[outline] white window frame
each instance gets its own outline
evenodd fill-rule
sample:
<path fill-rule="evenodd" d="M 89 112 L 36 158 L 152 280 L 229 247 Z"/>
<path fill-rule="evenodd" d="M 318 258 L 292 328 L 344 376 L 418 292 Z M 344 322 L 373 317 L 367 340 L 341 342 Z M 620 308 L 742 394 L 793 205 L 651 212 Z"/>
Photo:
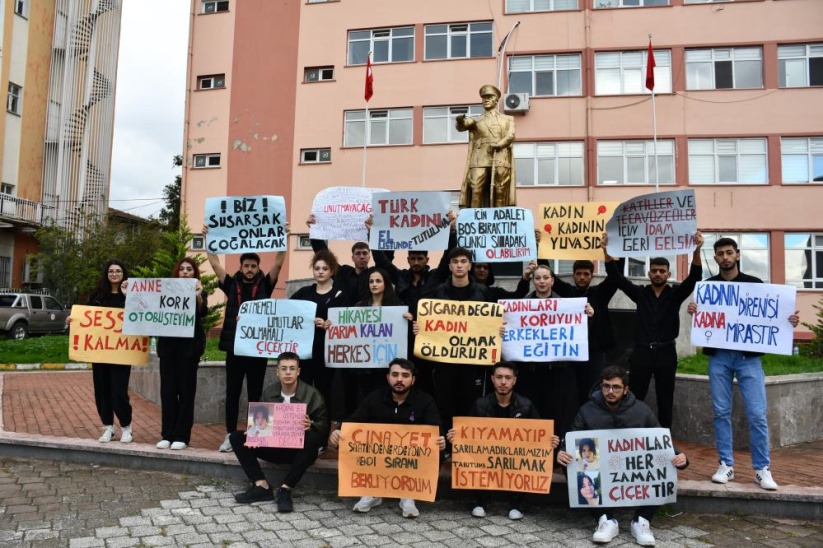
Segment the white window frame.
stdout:
<path fill-rule="evenodd" d="M 24 18 L 28 18 L 29 12 L 29 0 L 13 0 L 14 4 L 14 13 Z"/>
<path fill-rule="evenodd" d="M 230 4 L 228 0 L 202 0 L 201 13 L 206 14 L 211 14 L 216 13 L 225 12 L 229 11 Z"/>
<path fill-rule="evenodd" d="M 458 132 L 456 128 L 456 117 L 461 114 L 469 117 L 476 116 L 481 116 L 484 112 L 482 105 L 458 105 L 454 106 L 423 107 L 423 144 L 468 143 L 468 132 Z M 436 130 L 438 135 L 444 134 L 448 137 L 444 140 L 434 138 L 431 133 Z"/>
<path fill-rule="evenodd" d="M 818 264 L 816 257 L 823 253 L 823 232 L 806 232 L 802 233 L 786 232 L 784 236 L 785 262 L 785 284 L 794 286 L 799 290 L 823 290 L 823 260 Z"/>
<path fill-rule="evenodd" d="M 11 257 L 7 256 L 0 256 L 0 288 L 11 288 Z"/>
<path fill-rule="evenodd" d="M 17 115 L 22 115 L 22 108 L 23 88 L 13 82 L 9 82 L 8 86 L 7 105 L 7 111 Z"/>
<path fill-rule="evenodd" d="M 766 138 L 718 138 L 716 139 L 689 139 L 688 146 L 689 184 L 694 185 L 714 184 L 729 185 L 764 185 L 768 184 L 768 144 Z M 728 166 L 730 160 L 734 160 L 734 167 L 737 181 L 721 180 L 721 169 Z M 705 162 L 711 157 L 711 166 L 703 166 L 697 165 L 698 160 Z M 702 179 L 707 170 L 712 172 L 711 180 Z M 763 174 L 763 180 L 756 180 L 754 174 Z"/>
<path fill-rule="evenodd" d="M 595 52 L 595 95 L 611 95 L 652 94 L 645 86 L 646 71 L 648 54 L 646 50 L 629 51 Z M 655 62 L 654 74 L 655 78 L 654 93 L 672 93 L 671 50 L 654 50 Z M 609 75 L 613 81 L 615 75 L 619 80 L 619 90 L 612 90 L 606 91 L 606 86 L 609 82 Z"/>
<path fill-rule="evenodd" d="M 731 238 L 736 242 L 740 251 L 740 271 L 761 278 L 765 283 L 770 283 L 771 262 L 770 257 L 770 232 L 703 232 L 704 244 L 702 248 L 703 270 L 703 280 L 716 275 L 719 271 L 714 256 L 714 243 L 721 238 Z M 765 265 L 762 269 L 755 267 L 753 257 L 756 252 L 764 255 Z M 760 240 L 765 239 L 765 245 Z"/>
<path fill-rule="evenodd" d="M 494 53 L 493 21 L 478 21 L 477 22 L 442 24 L 432 24 L 424 26 L 424 60 L 443 60 L 485 58 L 492 57 Z M 429 37 L 446 36 L 446 54 L 442 57 L 429 57 L 428 53 Z M 476 54 L 472 53 L 472 35 L 488 34 L 489 43 L 489 51 Z M 462 39 L 466 56 L 456 56 L 451 49 L 457 39 Z M 441 27 L 445 27 L 445 32 L 434 32 Z M 481 26 L 489 28 L 477 28 Z"/>
<path fill-rule="evenodd" d="M 582 55 L 578 53 L 571 53 L 567 54 L 508 56 L 509 93 L 527 93 L 532 97 L 571 96 L 582 96 Z M 577 89 L 572 92 L 558 95 L 558 73 L 576 73 L 577 77 Z M 552 92 L 548 94 L 537 94 L 538 74 L 552 73 Z M 532 79 L 528 90 L 519 86 L 512 87 L 512 76 L 516 73 L 530 73 Z"/>
<path fill-rule="evenodd" d="M 322 164 L 331 163 L 331 149 L 327 147 L 323 148 L 315 148 L 301 149 L 300 154 L 300 164 Z"/>
<path fill-rule="evenodd" d="M 334 66 L 320 66 L 316 67 L 306 67 L 304 70 L 304 82 L 309 83 L 313 83 L 331 81 L 335 80 L 335 75 Z"/>
<path fill-rule="evenodd" d="M 195 251 L 204 251 L 206 248 L 206 238 L 201 234 L 193 234 L 189 243 L 189 249 Z"/>
<path fill-rule="evenodd" d="M 216 74 L 212 75 L 197 76 L 197 90 L 204 90 L 225 89 L 226 78 L 224 74 Z M 222 80 L 222 85 L 217 85 L 221 82 Z"/>
<path fill-rule="evenodd" d="M 643 278 L 648 280 L 648 274 L 650 267 L 651 258 L 662 257 L 669 261 L 670 282 L 674 282 L 678 280 L 678 264 L 676 256 L 662 255 L 655 255 L 643 257 L 629 257 L 624 260 L 623 273 L 625 277 Z M 605 265 L 601 272 L 605 272 Z"/>
<path fill-rule="evenodd" d="M 693 91 L 727 89 L 760 89 L 764 88 L 763 63 L 763 48 L 758 46 L 706 48 L 686 49 L 685 57 L 686 75 L 686 90 Z M 759 84 L 754 86 L 743 86 L 737 83 L 740 77 L 739 73 L 753 61 L 756 61 L 759 69 Z M 728 87 L 717 87 L 717 72 L 719 63 L 730 63 L 731 69 L 732 85 Z M 703 73 L 695 73 L 702 67 Z"/>
<path fill-rule="evenodd" d="M 208 153 L 204 154 L 194 154 L 191 167 L 194 169 L 211 169 L 220 168 L 222 165 L 221 153 Z"/>
<path fill-rule="evenodd" d="M 817 87 L 823 85 L 823 43 L 778 45 L 778 64 L 779 88 L 808 87 Z M 789 81 L 789 76 L 787 69 L 789 65 L 799 66 L 803 64 L 803 82 Z M 813 74 L 817 83 L 811 83 Z M 812 64 L 816 64 L 814 72 L 812 68 Z"/>
<path fill-rule="evenodd" d="M 819 161 L 819 165 L 823 165 L 823 137 L 781 137 L 781 172 L 783 184 L 810 184 L 823 183 L 823 167 L 815 179 L 815 159 Z M 800 171 L 805 169 L 805 177 L 792 177 L 788 174 L 793 171 Z"/>
<path fill-rule="evenodd" d="M 597 140 L 597 153 L 598 185 L 608 186 L 613 185 L 655 185 L 655 145 L 654 140 Z M 670 158 L 671 164 L 671 180 L 659 181 L 659 185 L 670 186 L 675 184 L 676 172 L 676 148 L 675 141 L 671 139 L 658 139 L 657 146 L 658 167 L 661 159 Z M 602 158 L 622 158 L 622 173 L 619 179 L 608 178 L 601 171 Z M 642 171 L 644 176 L 642 181 L 629 180 L 631 172 L 636 171 L 636 167 L 629 165 L 638 161 L 643 161 Z"/>
<path fill-rule="evenodd" d="M 579 0 L 506 0 L 505 14 L 538 12 L 576 10 L 580 9 Z"/>
<path fill-rule="evenodd" d="M 542 141 L 540 142 L 515 142 L 513 148 L 513 157 L 515 164 L 519 164 L 519 168 L 514 171 L 518 179 L 517 187 L 522 188 L 545 187 L 577 187 L 585 185 L 585 146 L 583 141 Z M 573 171 L 571 162 L 579 162 L 578 169 L 581 178 L 577 181 L 561 182 L 561 172 L 569 173 Z M 553 182 L 540 184 L 541 172 L 545 176 L 545 171 L 541 171 L 541 160 L 551 161 L 552 171 L 550 178 Z M 525 174 L 524 163 L 531 160 L 531 183 L 521 183 L 521 177 Z M 565 169 L 561 169 L 561 165 L 565 162 Z"/>
<path fill-rule="evenodd" d="M 369 116 L 368 131 L 365 121 L 365 110 L 345 111 L 344 116 L 344 147 L 363 147 L 362 139 L 352 140 L 352 130 L 356 127 L 363 126 L 363 133 L 368 139 L 368 146 L 400 146 L 413 144 L 413 111 L 412 107 L 372 110 L 367 111 Z M 405 125 L 408 121 L 408 136 L 401 141 L 392 142 L 392 129 L 401 124 Z M 385 139 L 382 143 L 375 141 L 375 136 L 380 135 L 380 131 L 375 131 L 374 127 L 379 124 L 385 124 Z"/>
<path fill-rule="evenodd" d="M 366 51 L 372 52 L 371 60 L 372 64 L 411 62 L 415 62 L 415 30 L 414 26 L 402 26 L 398 27 L 390 27 L 374 29 L 353 30 L 348 32 L 347 49 L 347 66 L 366 65 L 366 58 L 353 60 L 353 52 L 352 45 L 355 43 L 368 42 L 368 47 Z M 394 45 L 395 41 L 407 40 L 411 38 L 410 59 L 395 59 Z M 388 42 L 387 59 L 383 59 L 376 55 L 377 49 L 375 43 Z M 364 33 L 369 33 L 368 39 L 362 36 L 352 37 Z M 401 34 L 410 30 L 411 34 Z"/>
<path fill-rule="evenodd" d="M 8 183 L 4 182 L 0 183 L 0 194 L 11 196 L 14 196 L 14 193 L 15 185 Z"/>
<path fill-rule="evenodd" d="M 666 6 L 670 6 L 670 0 L 594 0 L 594 9 L 615 8 L 649 7 Z"/>
<path fill-rule="evenodd" d="M 701 4 L 716 3 L 729 2 L 733 2 L 736 0 L 684 0 L 684 4 L 688 5 L 689 4 Z"/>

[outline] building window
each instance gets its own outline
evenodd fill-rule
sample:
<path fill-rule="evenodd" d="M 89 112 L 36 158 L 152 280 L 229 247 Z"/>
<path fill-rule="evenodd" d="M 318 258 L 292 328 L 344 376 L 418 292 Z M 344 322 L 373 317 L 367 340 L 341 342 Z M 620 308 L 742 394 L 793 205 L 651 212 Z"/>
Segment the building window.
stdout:
<path fill-rule="evenodd" d="M 594 8 L 612 8 L 635 7 L 664 6 L 669 6 L 669 0 L 594 0 Z"/>
<path fill-rule="evenodd" d="M 689 168 L 689 184 L 704 184 L 708 183 L 723 184 L 766 184 L 768 180 L 767 157 L 767 144 L 765 138 L 755 138 L 751 139 L 692 139 L 688 140 Z"/>
<path fill-rule="evenodd" d="M 564 55 L 517 56 L 509 56 L 509 92 L 516 93 L 527 93 L 532 96 L 578 96 L 582 94 L 581 75 L 581 54 L 568 54 Z"/>
<path fill-rule="evenodd" d="M 314 148 L 312 149 L 301 149 L 301 158 L 300 160 L 301 164 L 328 163 L 331 163 L 331 152 L 330 148 Z"/>
<path fill-rule="evenodd" d="M 686 90 L 692 90 L 763 88 L 762 49 L 759 47 L 740 47 L 735 48 L 695 49 L 686 50 Z"/>
<path fill-rule="evenodd" d="M 768 284 L 770 279 L 770 264 L 769 237 L 768 233 L 723 233 L 703 232 L 704 240 L 703 278 L 704 280 L 719 273 L 717 263 L 709 256 L 713 256 L 713 245 L 719 238 L 731 238 L 736 242 L 741 254 L 739 267 L 741 271 L 759 278 Z"/>
<path fill-rule="evenodd" d="M 798 45 L 787 45 L 778 47 L 778 59 L 779 87 L 798 87 L 819 86 L 823 85 L 823 44 L 800 44 Z"/>
<path fill-rule="evenodd" d="M 14 13 L 23 17 L 28 17 L 28 2 L 25 0 L 14 0 Z"/>
<path fill-rule="evenodd" d="M 368 111 L 368 127 L 366 123 L 366 110 L 349 111 L 345 112 L 344 146 L 364 146 L 364 135 L 368 135 L 367 141 L 369 146 L 378 145 L 400 145 L 412 143 L 412 121 L 413 111 L 411 108 L 376 110 Z"/>
<path fill-rule="evenodd" d="M 597 141 L 598 185 L 623 184 L 674 184 L 674 152 L 675 146 L 673 140 L 657 140 L 657 165 L 660 171 L 659 181 L 655 171 L 655 144 L 653 140 L 632 140 L 630 141 Z"/>
<path fill-rule="evenodd" d="M 225 12 L 229 10 L 229 0 L 202 0 L 202 13 L 210 13 Z"/>
<path fill-rule="evenodd" d="M 333 65 L 328 67 L 307 67 L 304 71 L 304 82 L 309 83 L 334 80 L 334 69 Z"/>
<path fill-rule="evenodd" d="M 211 154 L 195 154 L 193 158 L 193 167 L 196 169 L 213 168 L 217 168 L 221 166 L 221 153 L 213 153 Z"/>
<path fill-rule="evenodd" d="M 823 233 L 788 233 L 784 235 L 785 253 L 785 274 L 786 284 L 795 286 L 800 289 L 823 289 Z"/>
<path fill-rule="evenodd" d="M 0 288 L 10 288 L 11 284 L 11 257 L 0 256 Z"/>
<path fill-rule="evenodd" d="M 579 8 L 578 4 L 578 0 L 506 0 L 506 13 L 519 13 L 544 11 L 565 10 L 575 10 Z"/>
<path fill-rule="evenodd" d="M 823 137 L 813 137 L 811 138 L 781 138 L 782 178 L 783 183 L 800 183 L 823 182 Z"/>
<path fill-rule="evenodd" d="M 517 186 L 582 186 L 584 182 L 584 142 L 549 142 L 521 143 L 514 143 L 513 155 L 515 164 Z"/>
<path fill-rule="evenodd" d="M 197 80 L 197 85 L 198 89 L 203 90 L 225 88 L 225 74 L 215 75 L 199 76 Z"/>
<path fill-rule="evenodd" d="M 14 195 L 14 185 L 6 183 L 0 183 L 0 194 L 10 195 Z"/>
<path fill-rule="evenodd" d="M 479 105 L 463 105 L 465 106 L 427 107 L 423 109 L 423 144 L 442 143 L 468 143 L 468 132 L 458 132 L 456 128 L 456 119 L 457 115 L 478 116 L 484 113 L 483 107 Z"/>
<path fill-rule="evenodd" d="M 20 115 L 22 111 L 22 87 L 9 81 L 8 87 L 7 106 L 7 111 L 14 114 Z"/>
<path fill-rule="evenodd" d="M 477 22 L 472 23 L 426 25 L 425 30 L 425 60 L 446 59 L 458 59 L 482 57 L 491 57 L 493 49 L 492 44 L 492 22 Z"/>
<path fill-rule="evenodd" d="M 647 51 L 629 51 L 625 52 L 601 52 L 595 54 L 595 95 L 610 95 L 651 93 L 645 86 L 647 59 Z M 671 66 L 671 50 L 654 50 L 655 66 L 655 93 L 671 93 L 672 89 Z"/>
<path fill-rule="evenodd" d="M 366 63 L 368 54 L 371 50 L 373 63 L 401 62 L 414 60 L 414 27 L 399 27 L 349 32 L 348 41 L 348 65 L 361 65 Z"/>

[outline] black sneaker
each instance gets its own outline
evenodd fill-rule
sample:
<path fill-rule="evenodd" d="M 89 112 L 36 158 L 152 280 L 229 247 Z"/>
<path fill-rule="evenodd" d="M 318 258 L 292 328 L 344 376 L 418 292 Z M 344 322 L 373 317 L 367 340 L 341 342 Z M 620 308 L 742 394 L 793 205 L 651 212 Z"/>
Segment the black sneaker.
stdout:
<path fill-rule="evenodd" d="M 252 485 L 252 487 L 245 492 L 235 495 L 236 502 L 243 504 L 249 504 L 257 502 L 269 501 L 273 499 L 273 489 L 270 487 L 267 489 L 257 485 Z"/>
<path fill-rule="evenodd" d="M 293 511 L 293 504 L 290 489 L 286 489 L 282 487 L 277 489 L 275 499 L 279 514 L 280 513 L 289 513 Z"/>

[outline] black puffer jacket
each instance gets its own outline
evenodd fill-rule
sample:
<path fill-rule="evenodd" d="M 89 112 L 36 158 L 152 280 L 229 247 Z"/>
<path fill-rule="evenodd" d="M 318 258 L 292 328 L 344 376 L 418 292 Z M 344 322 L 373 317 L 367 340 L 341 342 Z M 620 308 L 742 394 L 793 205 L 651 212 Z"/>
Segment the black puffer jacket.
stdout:
<path fill-rule="evenodd" d="M 539 414 L 530 400 L 522 396 L 516 392 L 512 392 L 512 397 L 511 402 L 508 408 L 510 418 L 540 419 Z M 494 417 L 493 409 L 496 404 L 496 394 L 493 392 L 477 399 L 470 410 L 469 415 L 477 417 Z"/>

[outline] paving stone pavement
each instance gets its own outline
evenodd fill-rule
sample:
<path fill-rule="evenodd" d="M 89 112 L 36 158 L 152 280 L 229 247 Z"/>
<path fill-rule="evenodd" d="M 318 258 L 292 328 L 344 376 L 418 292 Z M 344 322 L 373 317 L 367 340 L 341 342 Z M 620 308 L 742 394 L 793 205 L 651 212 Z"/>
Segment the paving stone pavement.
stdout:
<path fill-rule="evenodd" d="M 351 513 L 352 500 L 337 498 L 333 492 L 295 492 L 295 513 L 278 515 L 272 502 L 241 506 L 234 501 L 232 494 L 246 488 L 242 483 L 166 473 L 63 463 L 55 461 L 0 457 L 0 547 L 30 547 L 227 546 L 285 546 L 323 548 L 352 546 L 473 547 L 519 546 L 575 548 L 593 546 L 590 539 L 594 523 L 584 512 L 554 507 L 529 508 L 523 521 L 511 522 L 503 513 L 506 508 L 501 504 L 491 506 L 488 518 L 471 518 L 462 500 L 448 500 L 419 504 L 422 516 L 414 521 L 402 518 L 396 501 L 389 500 L 366 515 Z M 823 546 L 823 524 L 733 515 L 660 514 L 653 523 L 658 547 L 689 546 L 768 546 L 773 548 Z M 634 545 L 627 528 L 629 517 L 620 513 L 622 532 L 609 546 Z"/>

